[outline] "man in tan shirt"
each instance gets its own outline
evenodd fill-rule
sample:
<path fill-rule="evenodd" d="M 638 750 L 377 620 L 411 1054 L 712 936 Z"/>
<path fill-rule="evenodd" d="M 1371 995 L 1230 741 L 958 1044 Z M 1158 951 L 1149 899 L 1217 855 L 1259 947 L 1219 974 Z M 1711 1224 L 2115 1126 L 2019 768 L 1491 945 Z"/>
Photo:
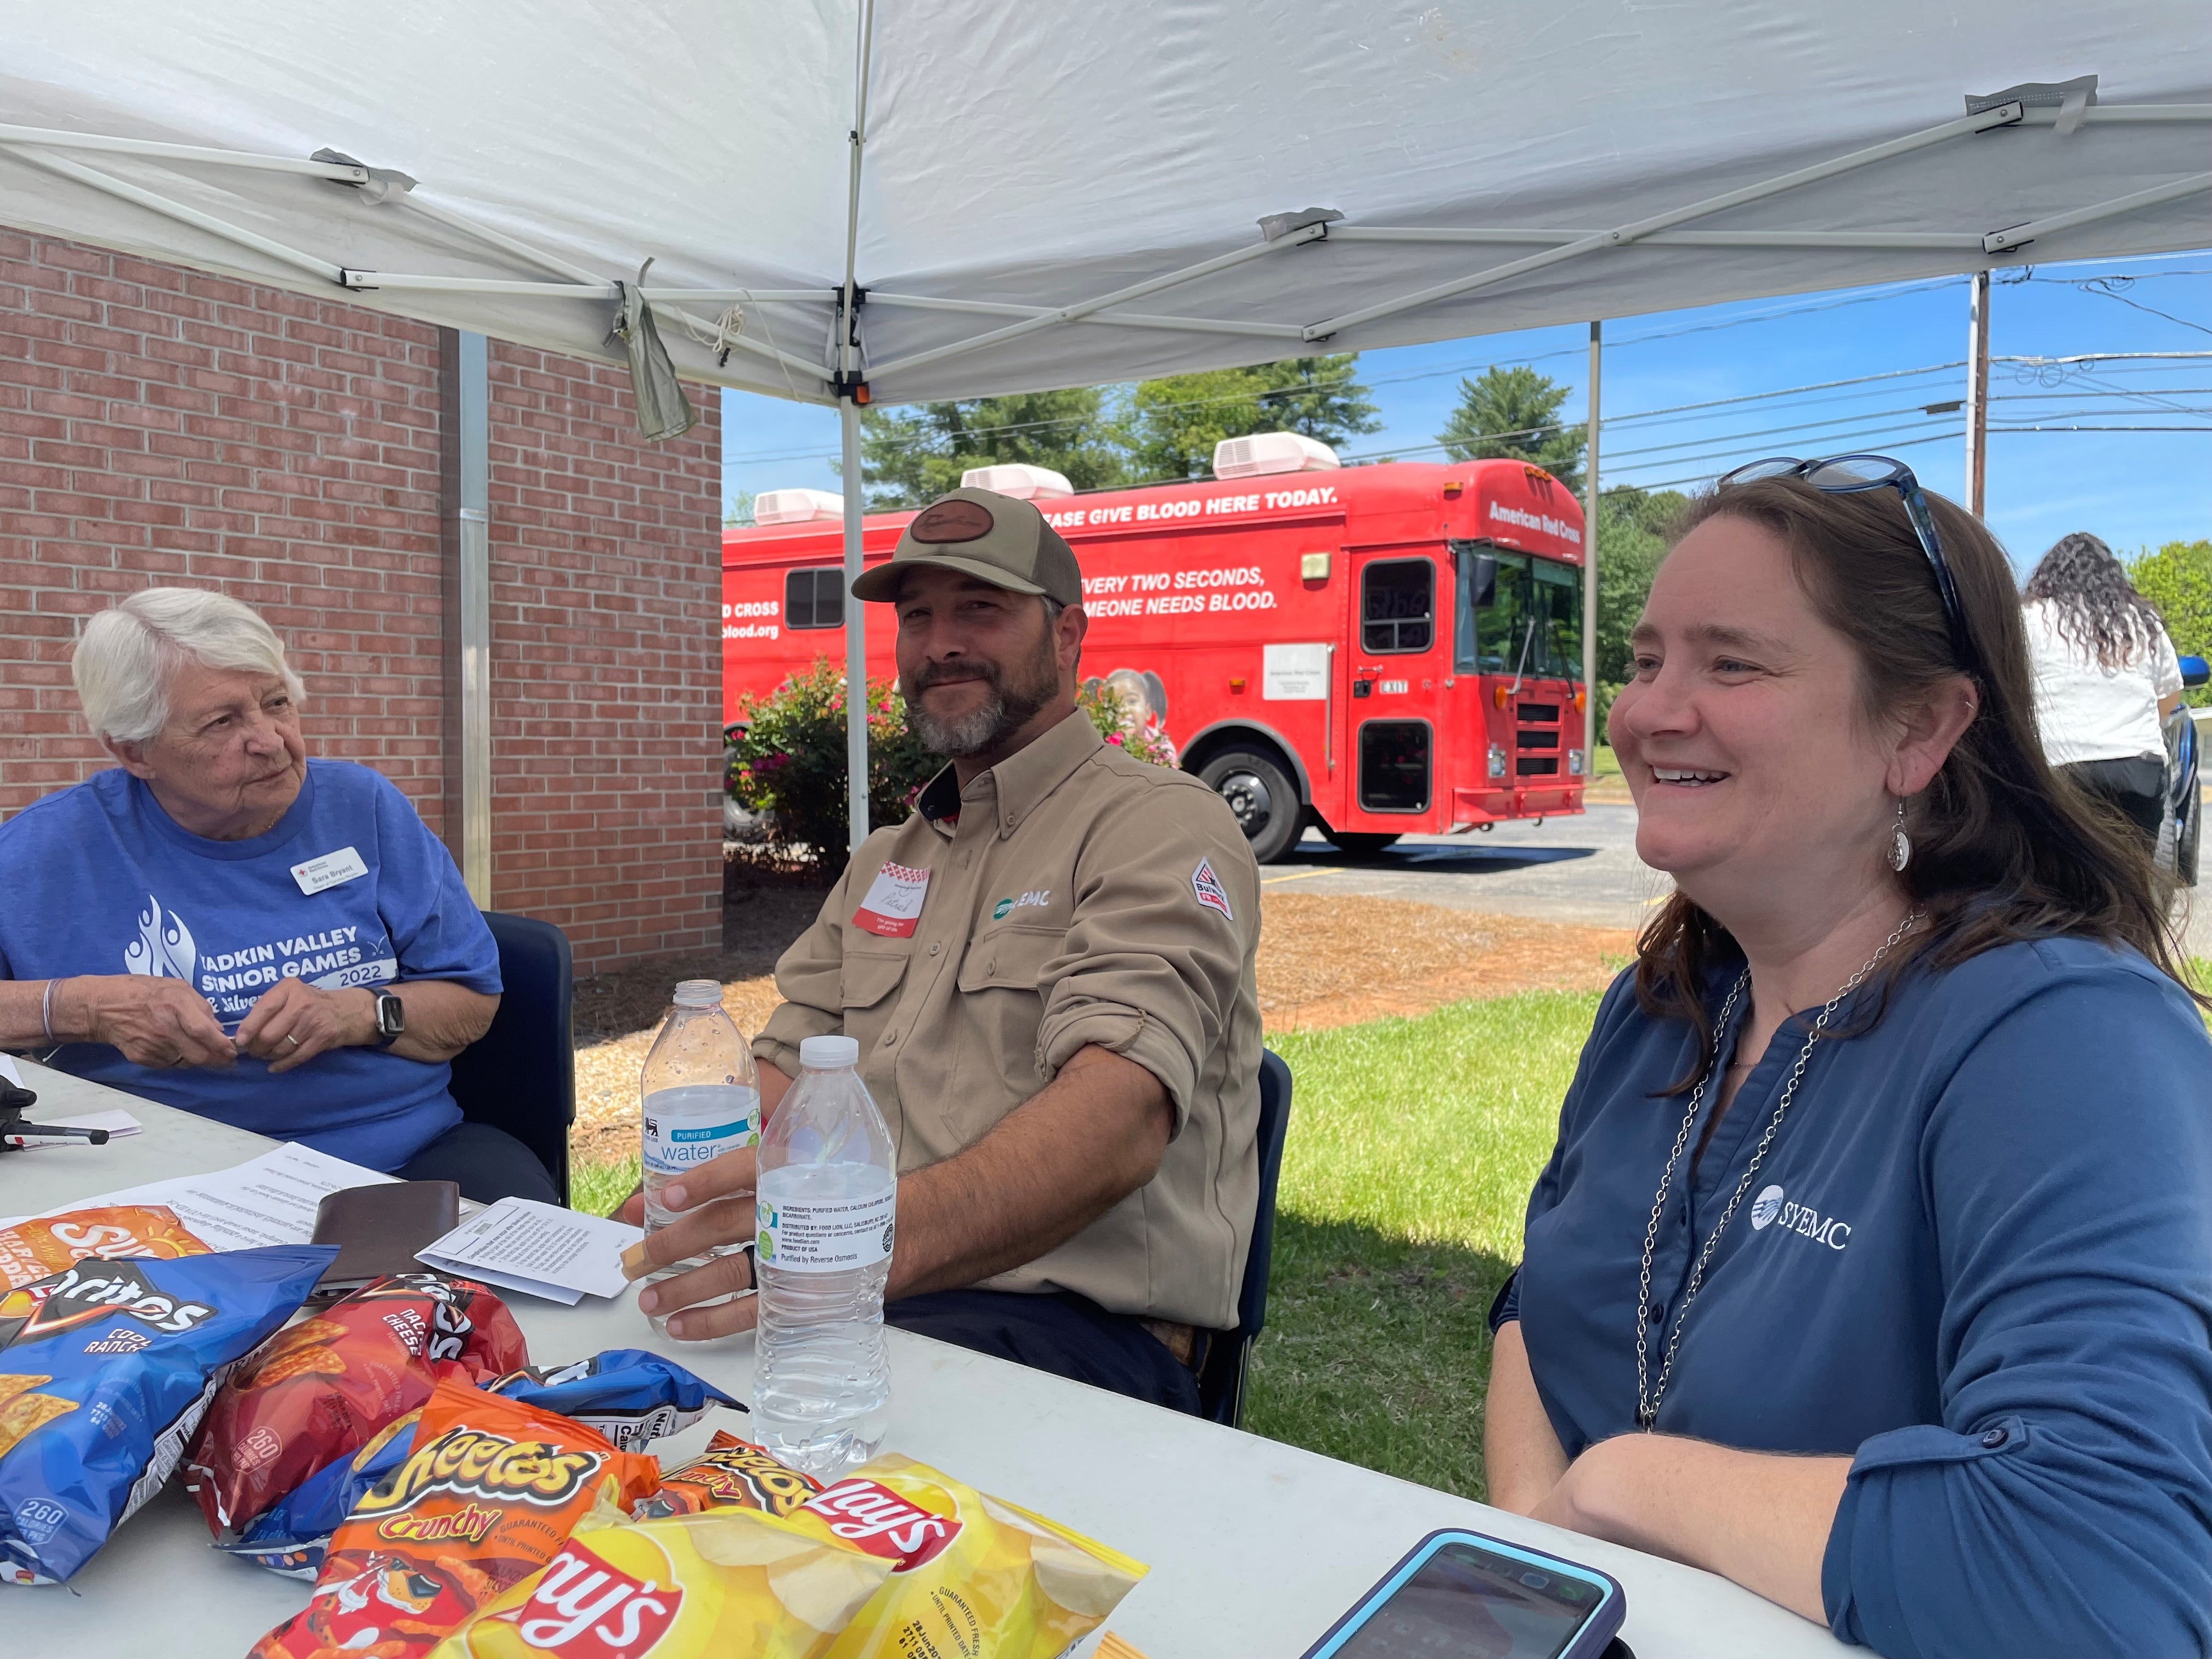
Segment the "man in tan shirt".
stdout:
<path fill-rule="evenodd" d="M 782 1000 L 754 1046 L 768 1113 L 789 1085 L 805 1036 L 842 1033 L 860 1041 L 862 1074 L 892 1128 L 901 1180 L 886 1318 L 890 1322 L 1162 1404 L 1194 1411 L 1206 1332 L 1231 1328 L 1256 1203 L 1258 872 L 1241 830 L 1219 797 L 1189 775 L 1141 764 L 1102 740 L 1075 701 L 1085 618 L 1075 556 L 1032 504 L 965 488 L 929 506 L 908 526 L 890 562 L 861 575 L 854 595 L 895 606 L 898 671 L 915 732 L 948 761 L 903 824 L 876 831 L 857 852 L 811 927 L 776 965 Z M 671 1208 L 696 1210 L 634 1251 L 634 1277 L 753 1234 L 753 1152 L 720 1158 L 666 1194 Z M 750 1262 L 732 1255 L 640 1291 L 641 1307 L 664 1313 L 750 1287 Z M 687 1340 L 750 1328 L 755 1308 L 745 1298 L 674 1315 L 670 1333 Z"/>

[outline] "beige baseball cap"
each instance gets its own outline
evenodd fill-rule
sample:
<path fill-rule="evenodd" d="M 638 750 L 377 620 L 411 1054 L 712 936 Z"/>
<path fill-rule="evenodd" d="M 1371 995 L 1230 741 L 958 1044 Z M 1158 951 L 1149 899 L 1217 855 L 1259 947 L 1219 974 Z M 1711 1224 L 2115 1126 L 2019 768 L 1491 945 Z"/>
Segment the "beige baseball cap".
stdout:
<path fill-rule="evenodd" d="M 963 487 L 928 505 L 907 526 L 889 562 L 862 573 L 850 591 L 860 600 L 886 602 L 895 599 L 905 571 L 917 565 L 955 570 L 1011 592 L 1046 596 L 1065 605 L 1080 605 L 1083 596 L 1080 568 L 1073 550 L 1034 504 L 985 489 Z"/>

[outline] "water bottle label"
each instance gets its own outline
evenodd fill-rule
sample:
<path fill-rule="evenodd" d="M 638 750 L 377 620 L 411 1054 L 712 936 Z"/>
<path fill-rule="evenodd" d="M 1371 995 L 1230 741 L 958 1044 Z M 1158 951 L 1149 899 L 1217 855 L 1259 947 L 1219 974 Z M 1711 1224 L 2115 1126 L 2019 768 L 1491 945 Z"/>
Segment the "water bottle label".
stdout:
<path fill-rule="evenodd" d="M 757 1254 L 761 1264 L 795 1272 L 839 1272 L 874 1266 L 891 1255 L 895 1237 L 896 1187 L 876 1196 L 858 1200 L 778 1204 L 763 1198 L 758 1200 Z"/>
<path fill-rule="evenodd" d="M 756 1144 L 759 1137 L 750 1117 L 742 1117 L 719 1124 L 680 1127 L 661 1124 L 649 1112 L 643 1116 L 642 1156 L 646 1166 L 665 1174 L 689 1169 L 730 1152 Z"/>

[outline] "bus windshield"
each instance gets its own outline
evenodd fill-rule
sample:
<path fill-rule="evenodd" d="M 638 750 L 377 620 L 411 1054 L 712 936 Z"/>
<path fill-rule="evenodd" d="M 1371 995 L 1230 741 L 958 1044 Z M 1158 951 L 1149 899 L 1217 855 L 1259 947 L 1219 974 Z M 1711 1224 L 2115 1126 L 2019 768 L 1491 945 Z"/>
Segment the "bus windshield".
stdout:
<path fill-rule="evenodd" d="M 1582 571 L 1547 557 L 1512 552 L 1481 542 L 1450 543 L 1455 570 L 1455 672 L 1577 680 L 1582 673 Z M 1496 580 L 1492 604 L 1478 608 L 1474 574 L 1477 559 L 1485 555 L 1496 561 Z"/>

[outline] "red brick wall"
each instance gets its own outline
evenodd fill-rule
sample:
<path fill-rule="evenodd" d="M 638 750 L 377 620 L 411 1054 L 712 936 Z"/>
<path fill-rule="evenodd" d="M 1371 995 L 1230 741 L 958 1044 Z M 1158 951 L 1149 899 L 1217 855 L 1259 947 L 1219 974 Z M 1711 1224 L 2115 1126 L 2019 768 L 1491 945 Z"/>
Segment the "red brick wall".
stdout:
<path fill-rule="evenodd" d="M 307 685 L 310 752 L 375 765 L 441 830 L 442 775 L 437 331 L 428 325 L 64 242 L 0 230 L 0 816 L 106 763 L 78 715 L 67 662 L 81 619 L 137 587 L 164 583 L 217 587 L 255 605 L 282 634 Z M 493 385 L 495 906 L 546 916 L 570 933 L 580 971 L 708 944 L 718 935 L 719 400 L 694 392 L 702 423 L 684 440 L 653 447 L 638 439 L 620 371 L 494 343 Z"/>
<path fill-rule="evenodd" d="M 649 447 L 638 437 L 626 370 L 495 343 L 491 356 L 490 512 L 493 569 L 495 882 L 501 906 L 559 918 L 580 961 L 604 962 L 718 945 L 720 919 L 720 809 L 714 794 L 720 762 L 720 480 L 718 398 L 691 389 L 702 422 L 682 439 Z"/>

